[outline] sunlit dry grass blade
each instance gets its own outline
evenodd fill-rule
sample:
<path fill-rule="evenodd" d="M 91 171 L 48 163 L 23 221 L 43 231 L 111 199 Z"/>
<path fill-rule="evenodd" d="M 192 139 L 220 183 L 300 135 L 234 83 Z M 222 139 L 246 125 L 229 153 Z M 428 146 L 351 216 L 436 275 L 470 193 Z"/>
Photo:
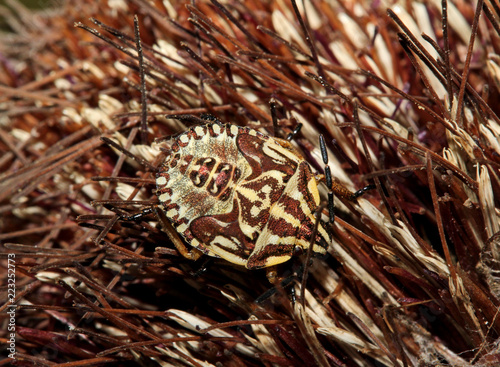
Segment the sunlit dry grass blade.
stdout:
<path fill-rule="evenodd" d="M 408 2 L 395 5 L 360 0 L 355 2 L 299 1 L 260 2 L 248 1 L 95 2 L 82 0 L 34 13 L 11 0 L 2 11 L 8 28 L 0 43 L 0 237 L 2 280 L 1 330 L 8 330 L 10 301 L 17 305 L 15 316 L 15 352 L 19 363 L 46 365 L 151 363 L 178 366 L 400 365 L 497 365 L 500 330 L 499 170 L 500 8 L 496 2 Z M 291 140 L 321 179 L 326 161 L 334 179 L 354 192 L 373 182 L 377 187 L 356 200 L 335 199 L 335 221 L 329 225 L 334 237 L 325 257 L 298 256 L 278 268 L 279 281 L 271 286 L 262 270 L 248 270 L 207 255 L 193 262 L 179 254 L 181 242 L 174 245 L 154 210 L 157 205 L 155 174 L 170 151 L 171 137 L 207 120 L 251 127 L 265 133 L 285 138 L 301 123 L 303 128 Z M 321 199 L 326 201 L 328 188 L 320 184 Z M 15 273 L 15 286 L 8 287 L 9 273 Z M 321 153 L 319 135 L 324 136 L 325 150 Z M 326 208 L 321 219 L 328 221 Z"/>

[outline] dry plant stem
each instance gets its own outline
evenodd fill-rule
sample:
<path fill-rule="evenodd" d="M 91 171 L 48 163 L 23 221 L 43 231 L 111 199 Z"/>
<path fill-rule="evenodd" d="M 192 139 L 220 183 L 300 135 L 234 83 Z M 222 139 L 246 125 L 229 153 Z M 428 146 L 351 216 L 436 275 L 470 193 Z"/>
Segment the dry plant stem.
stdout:
<path fill-rule="evenodd" d="M 435 61 L 423 46 L 410 31 L 407 27 L 391 9 L 388 9 L 388 14 L 398 25 L 403 31 L 403 33 L 399 35 L 407 42 L 402 43 L 402 46 L 407 48 L 415 53 L 418 58 L 424 63 L 441 82 L 444 82 L 444 78 L 441 73 Z M 419 65 L 413 61 L 414 57 L 411 53 L 407 51 L 406 54 L 411 59 L 414 66 L 417 70 L 420 77 L 423 78 L 425 83 L 432 95 L 434 101 L 441 110 L 441 112 L 445 117 L 449 117 L 449 115 L 440 102 L 440 99 L 434 90 L 426 80 L 427 79 L 425 75 L 421 70 Z"/>
<path fill-rule="evenodd" d="M 61 107 L 74 107 L 78 106 L 75 103 L 55 98 L 52 98 L 39 93 L 35 93 L 17 89 L 5 87 L 6 86 L 0 86 L 0 93 L 12 97 L 16 97 L 33 100 L 35 101 L 39 101 L 55 105 Z"/>
<path fill-rule="evenodd" d="M 181 343 L 193 341 L 198 341 L 200 342 L 204 340 L 204 336 L 197 336 L 195 337 L 183 337 L 164 339 L 149 341 L 131 343 L 127 343 L 126 345 L 115 347 L 99 353 L 97 354 L 101 357 L 131 349 L 146 346 L 152 346 L 162 344 Z M 242 342 L 246 341 L 243 338 L 239 339 L 232 337 L 210 337 L 210 340 L 216 342 Z"/>
<path fill-rule="evenodd" d="M 32 179 L 31 175 L 35 175 L 37 177 L 37 181 L 33 182 L 17 194 L 12 196 L 13 192 L 18 191 L 16 187 L 9 189 L 5 189 L 0 195 L 0 201 L 10 197 L 12 202 L 15 202 L 19 198 L 26 195 L 35 188 L 39 181 L 48 176 L 53 175 L 58 171 L 62 169 L 64 165 L 77 159 L 90 150 L 97 148 L 102 143 L 96 138 L 74 145 L 60 152 L 52 154 L 47 157 L 43 157 L 39 160 L 34 162 L 18 171 L 7 174 L 0 178 L 0 184 L 7 186 L 8 180 L 13 180 L 20 181 L 24 184 Z M 47 168 L 40 169 L 45 166 Z"/>
<path fill-rule="evenodd" d="M 456 282 L 456 270 L 455 266 L 452 261 L 448 245 L 446 241 L 444 228 L 443 227 L 443 223 L 439 206 L 439 200 L 437 195 L 432 166 L 432 162 L 431 158 L 430 153 L 426 152 L 426 166 L 428 179 L 429 183 L 429 187 L 432 197 L 435 215 L 442 247 L 444 251 L 447 267 L 450 272 L 451 280 Z"/>
<path fill-rule="evenodd" d="M 377 336 L 372 333 L 370 329 L 363 324 L 363 323 L 355 314 L 349 313 L 348 315 L 358 326 L 359 327 L 364 330 L 364 332 L 368 334 L 372 341 L 378 345 L 382 352 L 384 352 L 391 361 L 395 366 L 399 364 L 397 360 L 393 354 L 387 349 L 382 341 L 377 338 Z"/>
<path fill-rule="evenodd" d="M 291 0 L 292 6 L 296 16 L 299 21 L 301 27 L 304 34 L 305 39 L 311 52 L 311 56 L 313 61 L 317 68 L 319 77 L 326 80 L 326 76 L 322 66 L 318 59 L 318 55 L 316 47 L 316 43 L 314 39 L 312 39 L 309 29 L 306 22 L 300 14 L 295 0 Z"/>
<path fill-rule="evenodd" d="M 434 120 L 442 124 L 450 131 L 457 135 L 459 134 L 448 121 L 439 115 L 431 109 L 426 104 L 421 102 L 417 99 L 402 91 L 396 88 L 391 84 L 385 81 L 372 73 L 367 71 L 361 70 L 359 73 L 366 76 L 378 81 L 386 87 L 389 88 L 395 92 L 400 95 L 406 100 L 408 100 L 412 102 L 420 108 L 425 111 L 430 115 L 431 115 Z"/>
<path fill-rule="evenodd" d="M 7 145 L 10 150 L 11 154 L 13 152 L 16 157 L 20 160 L 23 165 L 26 165 L 28 162 L 20 147 L 18 148 L 13 142 L 11 138 L 7 133 L 2 130 L 0 130 L 0 139 Z"/>
<path fill-rule="evenodd" d="M 139 20 L 136 14 L 134 17 L 134 27 L 135 35 L 136 49 L 138 54 L 137 58 L 139 63 L 140 81 L 141 99 L 141 138 L 142 144 L 147 144 L 148 140 L 147 131 L 147 104 L 144 67 L 144 63 L 142 46 L 140 37 L 139 26 Z"/>
<path fill-rule="evenodd" d="M 441 0 L 442 16 L 442 20 L 441 18 L 443 37 L 444 47 L 443 51 L 445 72 L 446 72 L 446 87 L 448 95 L 448 105 L 450 106 L 452 105 L 453 95 L 450 59 L 450 43 L 448 31 L 448 8 L 447 4 L 448 0 Z"/>
<path fill-rule="evenodd" d="M 353 119 L 354 117 L 354 125 L 356 129 L 364 151 L 366 159 L 369 165 L 370 171 L 374 171 L 374 166 L 369 152 L 366 143 L 360 124 L 358 113 L 358 105 L 356 101 L 354 104 Z M 396 219 L 394 216 L 392 209 L 383 193 L 380 180 L 376 176 L 374 179 L 378 192 L 381 193 L 381 197 L 384 203 L 385 208 L 390 213 L 391 219 L 394 224 L 396 223 Z"/>
<path fill-rule="evenodd" d="M 18 237 L 22 237 L 27 235 L 46 232 L 61 229 L 70 229 L 74 227 L 77 227 L 77 224 L 57 224 L 50 226 L 46 226 L 34 228 L 28 230 L 24 230 L 20 231 L 7 233 L 3 234 L 0 234 L 0 240 L 4 240 Z"/>
<path fill-rule="evenodd" d="M 59 284 L 62 287 L 78 300 L 84 304 L 89 307 L 95 312 L 101 315 L 113 323 L 117 326 L 122 330 L 126 331 L 129 336 L 134 339 L 141 339 L 141 335 L 153 339 L 157 339 L 154 335 L 137 328 L 136 326 L 121 319 L 110 313 L 105 311 L 97 305 L 91 302 L 85 296 L 63 281 L 60 281 Z"/>
<path fill-rule="evenodd" d="M 401 35 L 401 44 L 410 60 L 425 84 L 427 89 L 431 95 L 434 104 L 440 107 L 440 113 L 445 116 L 445 119 L 450 118 L 449 114 L 445 107 L 440 103 L 440 99 L 437 93 L 431 84 L 424 72 L 415 55 L 416 54 L 420 60 L 424 62 L 425 64 L 443 84 L 444 80 L 441 74 L 437 71 L 432 62 L 427 55 L 422 54 L 420 46 L 416 46 L 412 41 L 414 41 L 406 33 Z"/>
<path fill-rule="evenodd" d="M 200 333 L 206 334 L 210 331 L 224 328 L 238 326 L 255 324 L 262 325 L 285 324 L 283 325 L 290 324 L 294 324 L 294 322 L 290 320 L 241 320 L 239 321 L 232 321 L 224 323 L 219 323 L 203 329 L 200 329 Z"/>
<path fill-rule="evenodd" d="M 478 27 L 479 19 L 482 12 L 483 6 L 483 0 L 477 0 L 476 10 L 474 14 L 474 20 L 471 29 L 471 33 L 470 40 L 468 44 L 467 54 L 461 79 L 460 87 L 458 97 L 457 104 L 456 121 L 463 125 L 462 121 L 462 110 L 463 108 L 465 91 L 469 73 L 470 71 L 470 64 L 476 35 Z"/>
<path fill-rule="evenodd" d="M 451 170 L 456 176 L 459 179 L 470 188 L 475 191 L 479 190 L 478 189 L 478 185 L 476 181 L 448 161 L 444 159 L 439 155 L 413 142 L 390 133 L 388 133 L 379 129 L 366 126 L 362 126 L 362 130 L 376 132 L 381 135 L 387 136 L 394 140 L 402 142 L 411 147 L 413 152 L 423 156 L 428 153 L 432 160 L 432 161 L 441 165 L 445 168 Z"/>

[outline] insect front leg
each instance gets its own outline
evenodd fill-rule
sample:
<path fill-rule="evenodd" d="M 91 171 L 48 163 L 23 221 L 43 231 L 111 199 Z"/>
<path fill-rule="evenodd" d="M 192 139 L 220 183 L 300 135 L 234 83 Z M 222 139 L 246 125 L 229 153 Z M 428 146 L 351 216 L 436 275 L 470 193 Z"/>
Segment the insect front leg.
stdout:
<path fill-rule="evenodd" d="M 193 248 L 190 250 L 185 246 L 183 242 L 180 238 L 178 232 L 174 228 L 162 210 L 156 206 L 151 209 L 157 217 L 161 225 L 162 229 L 168 236 L 180 254 L 184 257 L 191 260 L 196 260 L 200 258 L 203 254 L 200 250 Z"/>

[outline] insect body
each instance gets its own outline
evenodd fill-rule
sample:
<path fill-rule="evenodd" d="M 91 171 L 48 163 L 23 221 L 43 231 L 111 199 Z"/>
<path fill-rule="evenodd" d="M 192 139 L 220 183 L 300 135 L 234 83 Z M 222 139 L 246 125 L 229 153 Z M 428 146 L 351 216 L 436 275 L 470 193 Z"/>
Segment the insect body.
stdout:
<path fill-rule="evenodd" d="M 252 269 L 267 267 L 289 260 L 297 248 L 307 249 L 310 245 L 315 222 L 314 213 L 320 202 L 316 180 L 308 164 L 286 141 L 268 136 L 249 128 L 227 124 L 223 125 L 214 123 L 194 127 L 177 137 L 172 144 L 171 152 L 157 174 L 156 181 L 160 207 L 176 229 L 190 245 L 209 255 L 223 258 L 233 263 Z M 324 254 L 332 238 L 321 221 L 312 249 L 316 253 Z"/>

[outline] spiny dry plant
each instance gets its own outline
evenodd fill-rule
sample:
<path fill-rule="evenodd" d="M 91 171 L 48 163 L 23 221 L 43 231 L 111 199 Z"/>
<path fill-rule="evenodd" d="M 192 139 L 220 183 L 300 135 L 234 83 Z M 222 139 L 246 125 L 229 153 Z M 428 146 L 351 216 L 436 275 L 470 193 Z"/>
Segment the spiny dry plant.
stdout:
<path fill-rule="evenodd" d="M 10 29 L 0 37 L 0 229 L 2 278 L 1 339 L 20 366 L 142 365 L 183 366 L 491 366 L 500 364 L 499 200 L 500 134 L 500 6 L 498 1 L 430 1 L 411 2 L 331 1 L 213 1 L 75 0 L 33 13 L 12 0 L 0 12 Z M 336 219 L 330 226 L 334 238 L 325 257 L 296 256 L 276 269 L 281 281 L 270 285 L 265 270 L 249 270 L 218 258 L 203 255 L 197 262 L 181 256 L 153 214 L 136 215 L 157 204 L 154 170 L 165 157 L 154 139 L 178 134 L 203 120 L 203 114 L 283 138 L 301 124 L 303 129 L 291 140 L 318 175 L 324 171 L 318 136 L 323 134 L 333 178 L 353 191 L 372 183 L 377 187 L 354 202 L 336 199 Z M 326 200 L 328 188 L 320 184 L 322 199 Z M 15 337 L 12 342 L 9 323 L 15 322 Z M 277 107 L 271 114 L 270 101 Z"/>

